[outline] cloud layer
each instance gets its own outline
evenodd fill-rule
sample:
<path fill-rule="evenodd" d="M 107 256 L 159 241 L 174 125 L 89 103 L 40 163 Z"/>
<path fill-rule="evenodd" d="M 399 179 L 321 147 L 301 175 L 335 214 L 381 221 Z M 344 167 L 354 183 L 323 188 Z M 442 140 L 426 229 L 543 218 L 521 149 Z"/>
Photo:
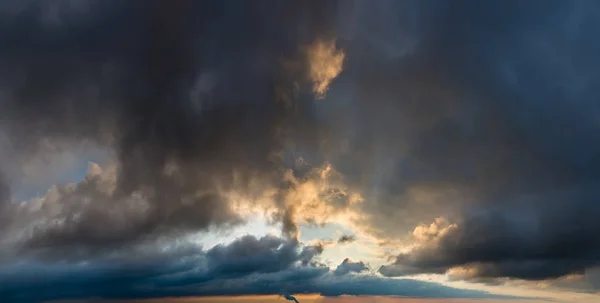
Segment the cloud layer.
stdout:
<path fill-rule="evenodd" d="M 320 293 L 327 296 L 354 295 L 358 294 L 474 298 L 501 297 L 478 291 L 461 290 L 432 283 L 413 280 L 397 280 L 367 275 L 339 274 L 320 264 L 318 257 L 322 251 L 319 247 L 302 245 L 295 240 L 267 236 L 260 238 L 244 236 L 229 244 L 216 246 L 207 250 L 189 242 L 185 243 L 161 242 L 158 248 L 155 243 L 138 245 L 108 252 L 100 256 L 82 259 L 73 258 L 59 262 L 42 262 L 25 258 L 0 269 L 0 296 L 9 302 L 40 302 L 57 299 L 81 299 L 97 297 L 115 299 L 175 297 L 181 296 L 273 294 L 286 293 Z"/>
<path fill-rule="evenodd" d="M 7 284 L 0 291 L 23 301 L 68 297 L 99 296 L 107 297 L 317 292 L 325 295 L 358 294 L 473 296 L 477 294 L 410 280 L 396 280 L 365 272 L 366 264 L 348 259 L 331 272 L 317 262 L 323 246 L 304 247 L 297 241 L 301 222 L 322 224 L 339 217 L 382 241 L 400 241 L 404 246 L 391 263 L 378 269 L 381 275 L 402 276 L 424 273 L 447 274 L 454 279 L 493 283 L 504 279 L 551 280 L 559 287 L 566 276 L 578 275 L 590 281 L 568 288 L 598 291 L 597 269 L 600 259 L 600 177 L 599 108 L 595 90 L 600 79 L 599 4 L 593 1 L 463 1 L 459 3 L 444 1 L 184 1 L 15 1 L 0 3 L 0 200 L 0 270 Z M 35 161 L 50 151 L 74 150 L 84 145 L 107 151 L 113 161 L 101 167 L 92 163 L 88 174 L 76 184 L 59 184 L 40 197 L 26 201 L 15 199 L 15 187 Z M 207 250 L 177 242 L 200 231 L 228 228 L 246 221 L 249 210 L 266 212 L 282 229 L 282 238 L 246 238 Z M 48 291 L 22 294 L 18 291 L 26 285 Z M 340 237 L 339 243 L 352 242 L 353 237 Z M 130 254 L 142 254 L 140 260 L 130 259 Z M 41 273 L 31 278 L 25 272 Z"/>

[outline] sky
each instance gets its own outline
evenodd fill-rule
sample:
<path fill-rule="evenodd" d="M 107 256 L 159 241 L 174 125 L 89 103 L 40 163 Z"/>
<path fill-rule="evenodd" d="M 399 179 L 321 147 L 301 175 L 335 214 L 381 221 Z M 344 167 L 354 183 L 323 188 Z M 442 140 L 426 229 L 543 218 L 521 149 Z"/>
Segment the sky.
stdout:
<path fill-rule="evenodd" d="M 135 302 L 453 303 L 600 302 L 600 121 L 600 105 L 595 88 L 600 85 L 600 2 L 592 0 L 497 1 L 389 0 L 213 0 L 0 0 L 0 303 Z"/>

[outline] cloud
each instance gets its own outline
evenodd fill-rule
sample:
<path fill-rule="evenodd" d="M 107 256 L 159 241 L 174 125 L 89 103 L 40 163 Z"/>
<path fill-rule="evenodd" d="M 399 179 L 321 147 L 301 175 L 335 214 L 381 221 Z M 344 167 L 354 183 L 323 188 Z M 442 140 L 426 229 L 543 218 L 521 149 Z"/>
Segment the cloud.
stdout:
<path fill-rule="evenodd" d="M 380 238 L 407 244 L 380 273 L 390 276 L 424 273 L 457 273 L 454 278 L 485 281 L 500 279 L 548 280 L 589 273 L 598 266 L 600 252 L 599 193 L 600 144 L 597 139 L 599 110 L 595 99 L 599 76 L 597 3 L 590 1 L 503 2 L 497 4 L 471 0 L 454 3 L 439 1 L 317 1 L 273 2 L 156 1 L 86 1 L 82 7 L 72 7 L 62 0 L 50 8 L 38 1 L 5 2 L 0 7 L 3 23 L 0 33 L 0 115 L 2 138 L 0 197 L 0 243 L 6 265 L 18 264 L 25 257 L 38 260 L 89 259 L 170 239 L 173 243 L 190 234 L 211 228 L 223 228 L 244 221 L 244 209 L 261 208 L 283 225 L 284 248 L 298 238 L 299 221 L 323 222 L 343 213 L 353 224 Z M 280 257 L 282 263 L 266 266 L 261 259 L 249 259 L 247 271 L 262 277 L 254 282 L 241 278 L 213 281 L 194 294 L 219 294 L 225 286 L 237 293 L 264 292 L 279 293 L 284 285 L 292 293 L 310 290 L 330 294 L 405 294 L 391 287 L 422 285 L 375 276 L 341 275 L 334 279 L 329 271 L 310 263 L 320 249 L 315 247 L 302 251 L 304 267 L 285 269 L 295 257 L 268 253 L 277 242 L 245 242 L 266 249 L 265 256 Z M 78 184 L 57 186 L 34 201 L 12 201 L 13 173 L 44 155 L 44 141 L 68 148 L 85 142 L 115 154 L 114 168 L 94 169 Z M 121 297 L 134 283 L 140 294 L 151 291 L 125 278 L 126 283 L 104 295 Z M 228 269 L 215 270 L 215 275 L 236 275 Z M 433 291 L 453 295 L 454 291 L 434 287 Z M 42 272 L 57 263 L 31 268 Z M 151 277 L 150 265 L 139 273 Z M 219 253 L 245 258 L 226 249 Z M 306 282 L 283 283 L 287 278 Z"/>
<path fill-rule="evenodd" d="M 207 255 L 211 264 L 218 264 L 211 270 L 211 274 L 215 276 L 245 275 L 249 273 L 260 273 L 279 272 L 289 268 L 296 262 L 306 265 L 310 263 L 316 256 L 322 252 L 319 248 L 310 246 L 304 248 L 298 252 L 298 248 L 299 244 L 294 240 L 285 240 L 272 236 L 268 236 L 258 239 L 252 236 L 245 236 L 228 245 L 218 245 L 208 251 Z"/>
<path fill-rule="evenodd" d="M 292 177 L 291 172 L 284 174 L 283 180 L 288 180 L 288 186 L 276 188 L 254 183 L 244 191 L 238 182 L 227 184 L 215 184 L 214 188 L 192 191 L 192 187 L 204 188 L 196 180 L 182 179 L 176 171 L 158 172 L 171 176 L 158 188 L 147 188 L 124 195 L 118 192 L 118 165 L 108 165 L 104 168 L 90 162 L 88 171 L 82 181 L 53 187 L 43 196 L 27 201 L 7 203 L 3 209 L 6 217 L 0 240 L 4 250 L 14 255 L 25 254 L 34 254 L 50 258 L 63 257 L 66 251 L 75 252 L 81 257 L 138 243 L 156 241 L 166 237 L 174 240 L 203 231 L 225 229 L 244 222 L 261 210 L 274 214 L 275 219 L 284 223 L 282 234 L 297 241 L 296 221 L 324 222 L 328 217 L 342 214 L 353 202 L 351 195 L 344 193 L 344 189 L 320 169 L 313 170 L 301 178 Z M 285 210 L 286 218 L 280 220 L 278 207 Z M 264 190 L 262 194 L 251 195 L 253 191 Z"/>
<path fill-rule="evenodd" d="M 290 111 L 280 100 L 279 91 L 292 91 L 293 75 L 286 75 L 280 61 L 286 58 L 297 60 L 308 67 L 308 59 L 302 53 L 302 47 L 320 40 L 333 38 L 331 31 L 335 1 L 288 3 L 284 5 L 196 3 L 189 1 L 172 2 L 159 0 L 141 3 L 90 0 L 76 7 L 64 1 L 48 6 L 38 1 L 2 6 L 0 10 L 10 15 L 0 33 L 0 60 L 6 68 L 0 73 L 1 130 L 11 144 L 10 162 L 26 167 L 45 152 L 41 143 L 48 142 L 68 148 L 85 142 L 116 154 L 115 185 L 110 194 L 96 190 L 92 181 L 84 181 L 70 194 L 60 193 L 61 199 L 90 199 L 95 202 L 74 205 L 68 212 L 81 212 L 83 217 L 66 221 L 69 230 L 40 231 L 44 236 L 62 238 L 56 241 L 77 242 L 77 233 L 87 233 L 90 242 L 104 236 L 102 229 L 93 222 L 109 219 L 100 203 L 113 205 L 112 212 L 137 196 L 148 208 L 129 230 L 113 231 L 114 242 L 180 228 L 179 224 L 197 224 L 194 229 L 203 229 L 209 225 L 230 224 L 236 215 L 228 214 L 229 202 L 218 192 L 231 184 L 249 197 L 266 188 L 248 188 L 261 183 L 270 189 L 279 187 L 284 170 L 294 169 L 296 178 L 303 178 L 293 153 L 303 150 L 300 142 L 290 151 L 286 141 L 302 141 L 311 147 L 318 138 L 311 126 L 312 112 Z M 293 98 L 295 105 L 308 107 L 314 99 Z M 51 12 L 57 19 L 51 26 L 44 20 Z M 282 137 L 277 133 L 298 130 L 296 135 Z M 312 90 L 312 82 L 306 84 L 306 91 Z M 331 81 L 330 76 L 317 81 Z"/>
<path fill-rule="evenodd" d="M 363 262 L 362 261 L 354 262 L 349 259 L 350 258 L 345 258 L 341 264 L 337 266 L 333 273 L 336 275 L 345 275 L 351 273 L 358 273 L 363 272 L 369 269 L 367 265 Z"/>
<path fill-rule="evenodd" d="M 186 190 L 176 183 L 163 183 L 159 190 L 137 191 L 127 195 L 114 194 L 117 189 L 117 175 L 115 167 L 110 167 L 104 171 L 96 164 L 92 163 L 85 178 L 81 182 L 53 187 L 44 197 L 21 203 L 12 203 L 8 210 L 12 219 L 6 230 L 16 244 L 18 253 L 36 252 L 48 248 L 70 251 L 74 249 L 81 254 L 93 254 L 134 242 L 152 240 L 162 236 L 180 236 L 190 232 L 206 229 L 216 223 L 224 223 L 235 224 L 240 219 L 229 207 L 221 193 L 217 192 L 192 192 L 182 195 Z"/>
<path fill-rule="evenodd" d="M 226 245 L 219 245 L 206 250 L 191 242 L 168 242 L 140 244 L 94 256 L 87 259 L 66 259 L 62 262 L 50 262 L 29 257 L 0 268 L 0 297 L 11 302 L 38 302 L 57 299 L 80 299 L 91 298 L 120 299 L 215 295 L 287 294 L 309 292 L 332 296 L 352 294 L 410 295 L 432 297 L 497 297 L 484 292 L 456 289 L 429 282 L 388 279 L 376 276 L 355 276 L 339 277 L 317 261 L 320 251 L 290 239 L 267 236 L 260 238 L 244 236 Z"/>
<path fill-rule="evenodd" d="M 352 235 L 343 235 L 339 237 L 338 242 L 339 243 L 343 244 L 347 243 L 351 243 L 355 241 L 356 241 L 356 237 Z"/>
<path fill-rule="evenodd" d="M 576 217 L 582 219 L 585 215 L 577 211 L 568 212 L 561 206 L 564 201 L 574 201 L 584 204 L 596 194 L 591 192 L 592 197 L 583 197 L 587 189 L 579 188 L 573 194 L 556 192 L 538 197 L 533 197 L 534 201 L 518 200 L 513 202 L 521 204 L 521 213 L 517 213 L 518 208 L 510 204 L 485 207 L 474 213 L 465 214 L 461 222 L 441 230 L 435 237 L 419 241 L 418 245 L 407 253 L 400 254 L 392 266 L 382 268 L 380 272 L 389 275 L 413 274 L 417 272 L 443 273 L 454 267 L 463 267 L 467 269 L 463 276 L 468 279 L 508 277 L 529 280 L 541 280 L 585 273 L 586 269 L 595 267 L 598 261 L 596 257 L 597 246 L 591 239 L 596 233 L 595 223 L 590 222 L 575 226 Z M 545 204 L 545 211 L 538 208 Z M 533 207 L 537 210 L 526 209 Z"/>
<path fill-rule="evenodd" d="M 593 104 L 593 87 L 599 78 L 600 60 L 594 54 L 583 58 L 575 54 L 592 53 L 599 45 L 589 40 L 595 33 L 600 20 L 588 11 L 598 9 L 592 2 L 571 3 L 552 1 L 543 7 L 511 0 L 500 5 L 484 5 L 476 1 L 466 1 L 458 5 L 432 1 L 398 3 L 383 1 L 374 6 L 358 6 L 354 26 L 364 31 L 365 36 L 357 35 L 345 47 L 344 71 L 328 92 L 328 98 L 346 98 L 344 111 L 336 112 L 332 123 L 337 137 L 332 143 L 345 148 L 334 152 L 332 165 L 352 187 L 359 188 L 365 203 L 361 204 L 367 228 L 381 237 L 404 241 L 406 246 L 393 263 L 381 269 L 381 273 L 392 276 L 422 273 L 445 273 L 453 267 L 468 267 L 477 278 L 502 278 L 542 280 L 580 273 L 597 266 L 600 249 L 597 242 L 600 226 L 594 218 L 598 215 L 598 161 L 596 155 L 600 150 L 593 134 L 598 131 L 598 107 Z M 428 231 L 430 223 L 443 216 L 449 224 Z M 386 42 L 388 46 L 369 41 L 368 34 Z M 427 225 L 411 234 L 415 226 Z M 391 14 L 380 13 L 384 6 Z"/>
<path fill-rule="evenodd" d="M 332 80 L 338 76 L 342 70 L 344 58 L 345 58 L 343 51 L 336 49 L 335 41 L 330 41 L 326 42 L 319 40 L 307 47 L 306 56 L 308 57 L 309 75 L 313 84 L 313 91 L 320 99 L 324 96 Z"/>
<path fill-rule="evenodd" d="M 598 289 L 600 289 L 600 267 L 593 267 L 595 268 L 586 269 L 585 274 L 576 274 L 570 275 L 555 279 L 539 282 L 535 286 L 539 288 L 548 289 L 548 288 L 561 289 L 592 294 L 598 294 Z"/>
<path fill-rule="evenodd" d="M 6 184 L 5 179 L 2 173 L 0 173 L 0 218 L 3 223 L 0 223 L 0 224 L 3 228 L 1 229 L 5 229 L 6 225 L 8 225 L 9 219 L 9 215 L 7 210 L 9 206 L 8 204 L 10 200 L 10 188 L 8 184 Z M 0 235 L 1 237 L 1 233 L 0 231 Z"/>

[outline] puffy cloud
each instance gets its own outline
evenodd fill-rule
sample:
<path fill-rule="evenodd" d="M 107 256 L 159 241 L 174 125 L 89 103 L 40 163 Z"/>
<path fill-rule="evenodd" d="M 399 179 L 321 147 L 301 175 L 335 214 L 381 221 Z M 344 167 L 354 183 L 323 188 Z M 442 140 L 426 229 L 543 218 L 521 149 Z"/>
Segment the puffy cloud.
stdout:
<path fill-rule="evenodd" d="M 26 253 L 48 248 L 70 251 L 74 250 L 84 254 L 98 253 L 105 249 L 112 249 L 132 242 L 153 240 L 161 236 L 180 236 L 190 232 L 206 229 L 216 223 L 225 223 L 234 224 L 241 220 L 228 205 L 221 192 L 195 192 L 182 189 L 185 185 L 174 183 L 168 184 L 162 183 L 160 189 L 139 190 L 127 195 L 116 194 L 117 186 L 117 175 L 115 167 L 110 167 L 104 171 L 96 164 L 92 163 L 86 176 L 82 182 L 53 187 L 44 197 L 21 203 L 12 203 L 7 209 L 12 219 L 4 231 L 8 238 L 4 240 L 14 242 L 18 253 Z"/>
<path fill-rule="evenodd" d="M 274 203 L 279 205 L 281 210 L 277 215 L 283 224 L 283 232 L 289 236 L 294 238 L 298 236 L 298 230 L 297 221 L 303 221 L 315 224 L 322 224 L 327 222 L 333 217 L 344 215 L 348 215 L 356 205 L 362 202 L 360 194 L 348 187 L 345 183 L 342 176 L 334 170 L 327 164 L 321 167 L 313 167 L 301 177 L 295 177 L 293 170 L 288 170 L 284 173 L 282 178 L 286 185 L 283 189 L 278 190 Z"/>
<path fill-rule="evenodd" d="M 554 193 L 550 196 L 533 197 L 545 201 L 520 201 L 522 209 L 515 208 L 514 204 L 483 207 L 478 212 L 466 213 L 460 223 L 447 225 L 444 229 L 432 224 L 428 231 L 434 230 L 434 233 L 422 235 L 425 228 L 418 227 L 414 234 L 418 244 L 408 252 L 400 254 L 393 265 L 381 267 L 381 272 L 390 276 L 420 273 L 443 273 L 455 267 L 461 267 L 465 270 L 454 276 L 471 280 L 507 277 L 530 280 L 541 280 L 576 274 L 583 274 L 588 269 L 596 266 L 598 248 L 593 239 L 597 232 L 596 224 L 586 220 L 584 215 L 578 211 L 569 212 L 561 206 L 564 201 L 578 201 L 576 203 L 585 203 L 588 198 L 580 196 L 587 190 L 579 188 L 574 196 L 569 195 L 562 197 L 560 193 Z M 578 226 L 574 225 L 577 220 L 581 220 Z"/>

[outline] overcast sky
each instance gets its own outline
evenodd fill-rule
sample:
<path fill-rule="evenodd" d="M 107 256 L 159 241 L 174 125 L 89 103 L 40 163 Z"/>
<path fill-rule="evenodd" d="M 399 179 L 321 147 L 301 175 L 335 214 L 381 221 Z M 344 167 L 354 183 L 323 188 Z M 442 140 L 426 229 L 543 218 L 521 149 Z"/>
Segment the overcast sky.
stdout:
<path fill-rule="evenodd" d="M 259 0 L 255 1 L 129 0 L 0 0 L 0 302 L 242 302 L 350 303 L 366 301 L 375 303 L 530 302 L 600 302 L 600 116 L 600 2 L 593 0 L 462 1 L 424 0 Z"/>

